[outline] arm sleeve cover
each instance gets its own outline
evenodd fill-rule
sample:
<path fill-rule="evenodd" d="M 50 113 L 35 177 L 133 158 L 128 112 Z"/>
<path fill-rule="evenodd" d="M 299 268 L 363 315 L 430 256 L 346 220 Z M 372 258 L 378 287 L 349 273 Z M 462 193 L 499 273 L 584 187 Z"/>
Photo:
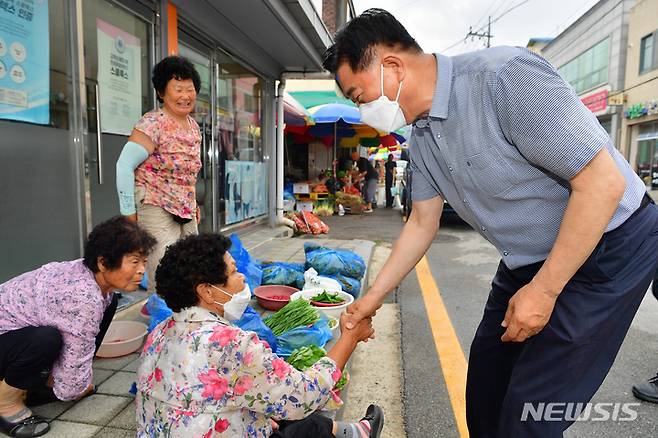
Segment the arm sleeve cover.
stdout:
<path fill-rule="evenodd" d="M 120 211 L 122 215 L 130 215 L 136 212 L 134 193 L 135 186 L 134 177 L 134 170 L 143 162 L 147 159 L 149 155 L 147 150 L 141 145 L 135 142 L 129 141 L 125 145 L 116 164 L 116 183 L 120 207 Z"/>

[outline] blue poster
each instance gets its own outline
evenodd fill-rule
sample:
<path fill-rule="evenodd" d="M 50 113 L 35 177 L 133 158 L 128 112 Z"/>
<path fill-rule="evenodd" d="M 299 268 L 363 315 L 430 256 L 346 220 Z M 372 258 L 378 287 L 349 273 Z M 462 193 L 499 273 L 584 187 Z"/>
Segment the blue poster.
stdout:
<path fill-rule="evenodd" d="M 16 120 L 49 125 L 49 35 L 48 0 L 0 0 L 0 119 Z"/>

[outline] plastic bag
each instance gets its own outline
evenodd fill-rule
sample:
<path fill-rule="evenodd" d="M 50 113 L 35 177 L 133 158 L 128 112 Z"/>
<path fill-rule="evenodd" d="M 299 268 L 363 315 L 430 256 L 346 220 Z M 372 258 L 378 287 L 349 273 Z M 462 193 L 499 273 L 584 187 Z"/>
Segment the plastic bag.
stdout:
<path fill-rule="evenodd" d="M 340 274 L 360 280 L 363 276 L 366 270 L 366 265 L 362 258 L 358 255 L 351 251 L 345 250 L 332 249 L 320 246 L 312 242 L 307 242 L 304 246 L 306 254 L 306 269 L 313 267 L 320 275 L 333 275 Z"/>
<path fill-rule="evenodd" d="M 348 293 L 355 298 L 359 297 L 361 290 L 361 281 L 341 274 L 337 274 L 335 275 L 330 275 L 324 278 L 332 279 L 338 282 L 342 287 L 343 291 Z"/>
<path fill-rule="evenodd" d="M 295 287 L 301 289 L 304 285 L 303 265 L 290 263 L 278 262 L 262 263 L 262 280 L 261 284 L 266 285 L 283 285 Z"/>
<path fill-rule="evenodd" d="M 165 301 L 156 294 L 152 294 L 148 299 L 146 303 L 146 308 L 150 316 L 150 320 L 148 330 L 150 332 L 161 322 L 169 317 L 173 314 L 172 310 L 166 305 Z"/>
<path fill-rule="evenodd" d="M 319 321 L 309 327 L 298 327 L 288 331 L 277 337 L 277 348 L 276 355 L 283 357 L 288 357 L 292 352 L 298 348 L 312 344 L 322 347 L 324 347 L 328 341 L 334 338 L 328 325 L 328 319 L 322 315 Z"/>
<path fill-rule="evenodd" d="M 234 322 L 235 325 L 245 331 L 250 331 L 256 333 L 260 339 L 267 342 L 272 350 L 275 354 L 277 350 L 277 341 L 276 336 L 272 333 L 271 329 L 264 324 L 259 313 L 250 306 L 249 305 L 240 319 Z"/>
<path fill-rule="evenodd" d="M 313 268 L 309 268 L 304 274 L 305 281 L 303 286 L 303 290 L 312 289 L 324 289 L 328 291 L 342 291 L 342 287 L 340 283 L 335 279 L 327 277 L 319 276 L 318 272 Z"/>
<path fill-rule="evenodd" d="M 232 243 L 231 247 L 229 251 L 236 263 L 237 270 L 244 275 L 253 295 L 253 291 L 261 284 L 262 276 L 262 271 L 259 265 L 255 261 L 244 247 L 238 236 L 235 233 L 230 235 Z"/>

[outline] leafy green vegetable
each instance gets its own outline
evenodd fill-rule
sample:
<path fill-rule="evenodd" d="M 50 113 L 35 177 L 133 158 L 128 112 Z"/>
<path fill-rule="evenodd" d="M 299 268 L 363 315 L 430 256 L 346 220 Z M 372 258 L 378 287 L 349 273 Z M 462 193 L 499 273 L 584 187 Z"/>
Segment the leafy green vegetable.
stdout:
<path fill-rule="evenodd" d="M 345 300 L 340 297 L 338 293 L 329 294 L 326 290 L 321 293 L 311 298 L 311 301 L 330 304 L 339 304 L 344 302 Z"/>
<path fill-rule="evenodd" d="M 300 371 L 304 371 L 312 366 L 313 364 L 326 355 L 326 351 L 324 349 L 313 344 L 301 347 L 293 351 L 293 353 L 288 357 L 287 362 Z"/>
<path fill-rule="evenodd" d="M 316 323 L 320 318 L 319 312 L 304 299 L 298 299 L 290 302 L 276 313 L 262 320 L 272 331 L 274 335 L 278 336 L 294 328 L 305 326 L 309 326 Z"/>
<path fill-rule="evenodd" d="M 287 362 L 299 371 L 305 371 L 327 354 L 324 349 L 313 344 L 310 345 L 298 348 L 286 359 Z M 348 382 L 347 372 L 343 372 L 341 377 L 333 388 L 335 390 L 341 390 Z"/>

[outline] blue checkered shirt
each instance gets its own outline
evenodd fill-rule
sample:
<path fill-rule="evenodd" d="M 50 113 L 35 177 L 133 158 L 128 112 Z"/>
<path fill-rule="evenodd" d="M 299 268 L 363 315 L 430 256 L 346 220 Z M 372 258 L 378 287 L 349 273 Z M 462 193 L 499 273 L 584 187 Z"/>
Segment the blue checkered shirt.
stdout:
<path fill-rule="evenodd" d="M 412 199 L 418 201 L 440 196 L 448 202 L 460 216 L 498 249 L 506 265 L 512 269 L 546 259 L 555 242 L 570 193 L 569 181 L 604 147 L 610 152 L 626 181 L 626 191 L 606 231 L 614 229 L 623 223 L 638 207 L 645 192 L 645 186 L 616 148 L 593 114 L 583 105 L 572 88 L 545 59 L 525 49 L 513 47 L 498 47 L 453 57 L 436 55 L 438 67 L 436 86 L 429 117 L 415 120 L 410 140 L 410 160 L 413 173 Z"/>

